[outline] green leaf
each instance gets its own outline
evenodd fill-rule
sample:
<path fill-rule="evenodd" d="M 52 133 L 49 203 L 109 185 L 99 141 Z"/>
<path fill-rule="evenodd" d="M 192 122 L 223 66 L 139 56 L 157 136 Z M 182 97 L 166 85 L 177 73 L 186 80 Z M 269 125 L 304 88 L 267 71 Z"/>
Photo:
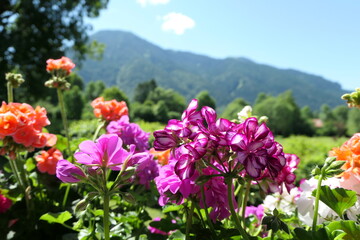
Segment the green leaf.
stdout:
<path fill-rule="evenodd" d="M 25 163 L 25 167 L 27 171 L 27 172 L 31 172 L 36 166 L 34 163 L 32 158 L 28 158 Z"/>
<path fill-rule="evenodd" d="M 184 234 L 180 231 L 178 230 L 176 231 L 170 235 L 168 239 L 171 240 L 185 240 L 186 237 L 185 234 Z"/>
<path fill-rule="evenodd" d="M 183 205 L 171 205 L 166 207 L 161 211 L 164 213 L 172 212 L 173 211 L 178 211 L 182 209 L 183 209 Z"/>
<path fill-rule="evenodd" d="M 330 239 L 337 240 L 341 240 L 339 239 L 347 240 L 360 239 L 360 226 L 354 221 L 347 220 L 345 221 L 339 221 L 333 222 L 326 226 L 326 229 L 328 233 L 332 238 Z"/>
<path fill-rule="evenodd" d="M 179 225 L 178 224 L 174 224 L 170 219 L 161 219 L 160 221 L 156 221 L 150 222 L 150 224 L 149 225 L 153 227 L 161 230 L 165 232 L 167 232 L 178 229 L 179 227 Z"/>
<path fill-rule="evenodd" d="M 357 199 L 356 192 L 349 190 L 344 189 L 342 188 L 338 188 L 332 189 L 328 186 L 321 186 L 320 191 L 320 200 L 333 210 L 342 218 L 346 210 L 353 206 L 356 203 Z M 316 196 L 316 191 L 318 190 L 314 190 L 312 194 L 314 196 Z"/>
<path fill-rule="evenodd" d="M 305 229 L 301 228 L 295 228 L 294 232 L 296 237 L 296 239 L 303 240 L 329 240 L 329 238 L 325 229 L 323 228 L 318 229 L 316 232 L 311 231 L 313 230 L 306 231 Z"/>
<path fill-rule="evenodd" d="M 56 223 L 63 224 L 68 220 L 72 218 L 72 216 L 70 212 L 66 211 L 62 212 L 56 213 L 49 213 L 43 214 L 40 218 L 40 220 L 43 220 L 48 222 L 49 223 Z"/>

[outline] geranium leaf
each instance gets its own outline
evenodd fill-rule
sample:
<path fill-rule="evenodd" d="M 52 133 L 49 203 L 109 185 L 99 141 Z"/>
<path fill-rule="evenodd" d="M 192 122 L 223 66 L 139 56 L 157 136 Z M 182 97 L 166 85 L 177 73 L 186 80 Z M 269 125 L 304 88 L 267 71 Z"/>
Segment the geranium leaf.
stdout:
<path fill-rule="evenodd" d="M 339 221 L 333 222 L 326 226 L 326 229 L 329 234 L 333 240 L 341 240 L 339 239 L 347 240 L 360 239 L 360 226 L 354 221 L 347 220 L 345 221 Z"/>
<path fill-rule="evenodd" d="M 49 223 L 57 223 L 62 224 L 66 222 L 68 220 L 72 218 L 72 216 L 70 212 L 66 211 L 62 212 L 56 213 L 49 213 L 43 214 L 40 218 L 40 220 L 43 220 L 48 222 Z"/>
<path fill-rule="evenodd" d="M 332 189 L 328 186 L 321 186 L 320 191 L 320 200 L 333 210 L 342 218 L 345 211 L 351 207 L 356 203 L 357 199 L 356 192 L 349 190 L 347 190 L 342 188 L 338 188 Z M 314 190 L 312 194 L 314 196 L 316 196 L 316 191 L 318 190 Z"/>

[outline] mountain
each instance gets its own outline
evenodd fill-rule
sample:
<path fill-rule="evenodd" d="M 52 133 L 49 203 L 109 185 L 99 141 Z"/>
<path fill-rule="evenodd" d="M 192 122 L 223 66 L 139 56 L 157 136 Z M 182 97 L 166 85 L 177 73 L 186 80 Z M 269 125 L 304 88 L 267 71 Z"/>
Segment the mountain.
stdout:
<path fill-rule="evenodd" d="M 215 98 L 218 108 L 222 109 L 235 98 L 241 97 L 252 103 L 260 92 L 276 95 L 290 89 L 293 93 L 297 103 L 301 106 L 309 105 L 314 110 L 319 109 L 322 104 L 327 104 L 332 107 L 343 103 L 340 97 L 345 92 L 338 83 L 327 80 L 322 77 L 290 69 L 281 69 L 266 65 L 257 63 L 245 58 L 233 58 L 217 59 L 188 52 L 175 51 L 163 49 L 131 33 L 122 31 L 101 31 L 91 36 L 91 39 L 105 44 L 102 61 L 86 60 L 78 73 L 82 76 L 86 83 L 90 81 L 103 80 L 107 86 L 117 86 L 131 97 L 137 84 L 154 78 L 160 87 L 167 88 L 173 88 L 189 100 L 194 97 L 202 90 L 206 90 Z"/>

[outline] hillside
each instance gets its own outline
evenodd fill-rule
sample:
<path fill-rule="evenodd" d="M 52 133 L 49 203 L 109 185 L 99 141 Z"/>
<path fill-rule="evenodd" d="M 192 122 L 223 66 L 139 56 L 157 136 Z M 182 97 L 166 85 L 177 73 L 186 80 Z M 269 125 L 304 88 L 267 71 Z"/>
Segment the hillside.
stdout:
<path fill-rule="evenodd" d="M 154 78 L 161 87 L 174 89 L 189 99 L 193 98 L 198 93 L 203 90 L 207 90 L 215 99 L 220 109 L 237 97 L 241 97 L 250 102 L 254 101 L 259 92 L 264 92 L 272 95 L 276 95 L 285 91 L 291 89 L 297 102 L 301 106 L 307 105 L 314 109 L 319 109 L 321 105 L 325 103 L 331 106 L 343 104 L 339 97 L 345 92 L 338 83 L 335 83 L 318 76 L 291 69 L 279 69 L 268 65 L 260 64 L 244 58 L 235 58 L 217 59 L 192 53 L 167 50 L 161 48 L 128 32 L 118 31 L 101 31 L 90 37 L 106 45 L 102 61 L 89 60 L 85 61 L 79 73 L 86 82 L 99 80 L 103 80 L 107 86 L 116 85 L 131 97 L 133 90 L 137 84 Z"/>

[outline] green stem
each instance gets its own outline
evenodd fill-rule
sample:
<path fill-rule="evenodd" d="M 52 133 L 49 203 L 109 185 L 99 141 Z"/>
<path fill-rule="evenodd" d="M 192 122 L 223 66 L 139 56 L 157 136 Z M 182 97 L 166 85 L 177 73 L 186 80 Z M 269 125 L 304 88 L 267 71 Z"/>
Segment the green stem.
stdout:
<path fill-rule="evenodd" d="M 71 153 L 70 142 L 69 132 L 68 128 L 66 111 L 64 102 L 63 93 L 61 89 L 59 87 L 57 90 L 59 104 L 60 106 L 61 113 L 63 125 L 65 131 L 65 135 L 67 139 L 67 146 L 68 156 L 71 157 L 71 161 L 69 162 L 73 162 L 73 157 Z"/>
<path fill-rule="evenodd" d="M 324 169 L 326 168 L 323 167 L 320 175 L 318 181 L 316 193 L 315 203 L 314 210 L 313 222 L 312 227 L 312 231 L 315 232 L 316 230 L 318 215 L 319 204 L 320 196 L 320 190 L 323 177 Z"/>
<path fill-rule="evenodd" d="M 208 208 L 206 202 L 204 190 L 204 186 L 202 186 L 201 191 L 202 199 L 203 203 L 206 216 L 207 220 L 207 222 L 212 233 L 215 234 L 216 234 L 215 231 L 213 224 L 211 221 L 210 216 L 209 218 Z M 216 238 L 216 235 L 215 236 Z"/>
<path fill-rule="evenodd" d="M 104 127 L 105 123 L 105 121 L 101 121 L 95 132 L 93 137 L 93 141 L 95 141 L 97 138 L 101 129 Z"/>
<path fill-rule="evenodd" d="M 232 178 L 227 178 L 226 181 L 228 188 L 228 194 L 227 192 L 228 197 L 228 201 L 230 209 L 231 214 L 234 222 L 235 222 L 236 227 L 242 236 L 244 240 L 249 240 L 249 238 L 245 230 L 242 228 L 241 223 L 236 212 L 234 207 L 232 195 L 233 195 L 232 190 Z"/>
<path fill-rule="evenodd" d="M 67 200 L 69 194 L 70 188 L 71 187 L 70 184 L 67 184 L 64 196 L 62 203 L 62 208 L 65 208 Z"/>
<path fill-rule="evenodd" d="M 239 184 L 240 188 L 239 190 L 235 192 L 235 197 L 238 196 L 237 201 L 238 199 L 237 203 L 238 201 L 238 206 L 242 206 L 242 200 L 244 199 L 242 199 L 244 192 L 243 194 L 244 190 L 244 184 L 240 184 L 240 186 Z M 237 208 L 237 212 L 239 215 L 240 209 L 240 207 Z"/>
<path fill-rule="evenodd" d="M 245 192 L 243 198 L 241 209 L 242 211 L 241 215 L 243 223 L 244 228 L 246 231 L 246 226 L 245 215 L 247 204 L 248 198 L 250 191 L 251 184 L 251 180 L 248 180 L 246 184 L 246 187 Z"/>
<path fill-rule="evenodd" d="M 109 240 L 110 238 L 110 230 L 109 213 L 109 206 L 110 196 L 108 192 L 106 191 L 104 194 L 103 204 L 103 208 L 104 214 L 103 219 L 104 237 L 105 240 Z"/>
<path fill-rule="evenodd" d="M 191 239 L 189 237 L 190 230 L 192 223 L 192 218 L 194 211 L 195 204 L 190 201 L 191 206 L 190 208 L 190 212 L 188 212 L 186 226 L 186 240 L 187 240 Z"/>
<path fill-rule="evenodd" d="M 13 102 L 13 88 L 10 82 L 8 82 L 7 85 L 8 102 L 8 103 Z"/>

